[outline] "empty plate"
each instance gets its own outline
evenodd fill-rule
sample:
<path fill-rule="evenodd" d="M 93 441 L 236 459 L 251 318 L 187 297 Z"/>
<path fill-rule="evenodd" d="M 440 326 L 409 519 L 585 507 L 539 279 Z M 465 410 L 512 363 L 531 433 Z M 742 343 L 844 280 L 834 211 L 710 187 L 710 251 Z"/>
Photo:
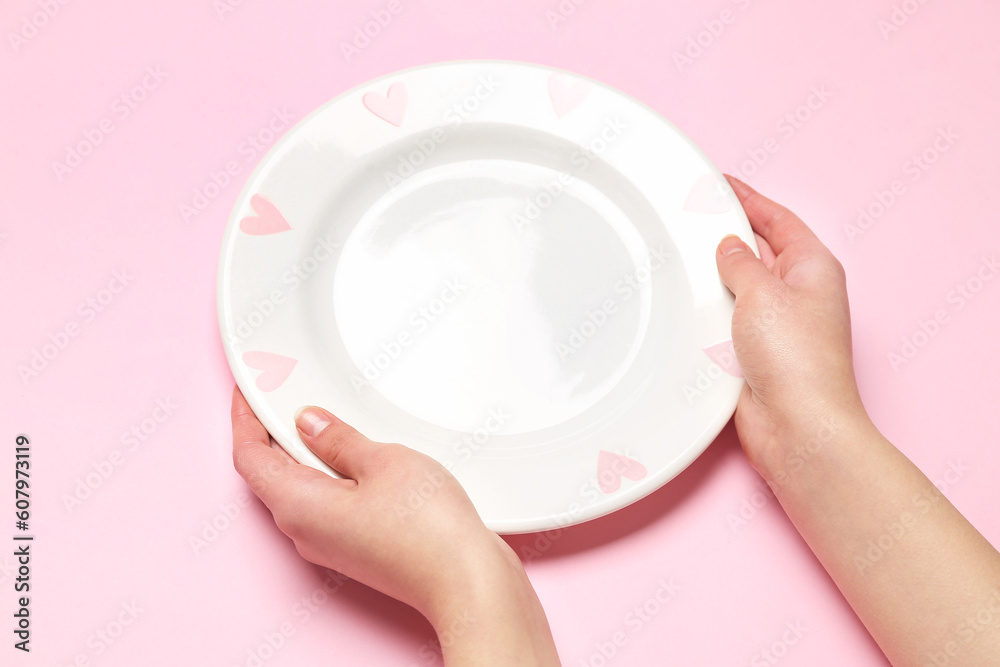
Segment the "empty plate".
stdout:
<path fill-rule="evenodd" d="M 668 482 L 704 451 L 731 417 L 743 383 L 731 342 L 732 296 L 718 277 L 714 250 L 724 234 L 735 233 L 756 248 L 747 218 L 727 183 L 699 150 L 664 118 L 623 93 L 587 78 L 542 66 L 498 61 L 440 63 L 391 74 L 343 94 L 299 123 L 266 156 L 237 200 L 223 241 L 218 280 L 219 323 L 227 356 L 239 386 L 268 431 L 296 460 L 333 474 L 298 438 L 292 416 L 301 405 L 320 404 L 372 439 L 404 443 L 443 462 L 462 483 L 488 527 L 500 533 L 540 531 L 578 523 L 626 506 Z"/>

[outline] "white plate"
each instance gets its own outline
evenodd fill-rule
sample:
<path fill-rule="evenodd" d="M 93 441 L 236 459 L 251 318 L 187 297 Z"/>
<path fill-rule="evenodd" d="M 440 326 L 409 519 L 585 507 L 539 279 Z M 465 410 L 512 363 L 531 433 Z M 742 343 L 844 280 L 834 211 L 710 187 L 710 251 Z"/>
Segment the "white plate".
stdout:
<path fill-rule="evenodd" d="M 267 155 L 240 194 L 225 234 L 218 277 L 219 319 L 226 353 L 239 387 L 274 438 L 298 461 L 334 474 L 301 443 L 292 416 L 305 403 L 324 406 L 374 440 L 401 442 L 443 461 L 463 484 L 486 524 L 499 533 L 541 531 L 598 517 L 639 500 L 678 474 L 710 444 L 732 415 L 743 381 L 731 347 L 732 296 L 719 279 L 714 258 L 717 241 L 730 232 L 757 246 L 736 196 L 702 153 L 663 117 L 617 90 L 574 74 L 535 65 L 497 61 L 439 63 L 391 74 L 339 96 L 297 125 Z"/>

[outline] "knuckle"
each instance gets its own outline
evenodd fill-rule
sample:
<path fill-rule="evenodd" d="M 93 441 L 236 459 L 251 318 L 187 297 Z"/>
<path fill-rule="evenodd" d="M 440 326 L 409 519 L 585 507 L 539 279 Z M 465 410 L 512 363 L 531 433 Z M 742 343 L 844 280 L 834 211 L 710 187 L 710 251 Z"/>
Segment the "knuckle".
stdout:
<path fill-rule="evenodd" d="M 297 540 L 307 537 L 314 532 L 311 522 L 309 508 L 317 505 L 317 498 L 299 488 L 294 485 L 289 485 L 279 499 L 270 506 L 275 523 L 282 532 L 293 540 Z"/>
<path fill-rule="evenodd" d="M 283 509 L 273 512 L 273 515 L 276 526 L 287 536 L 293 540 L 297 540 L 305 534 L 305 523 L 303 519 L 303 513 L 298 511 L 290 511 L 287 509 Z"/>
<path fill-rule="evenodd" d="M 841 261 L 835 256 L 831 255 L 829 265 L 829 269 L 833 278 L 834 278 L 840 283 L 846 283 L 846 271 Z"/>
<path fill-rule="evenodd" d="M 808 258 L 817 269 L 810 274 L 810 283 L 814 286 L 826 286 L 832 283 L 841 286 L 846 285 L 846 271 L 840 260 L 824 247 L 820 247 Z"/>

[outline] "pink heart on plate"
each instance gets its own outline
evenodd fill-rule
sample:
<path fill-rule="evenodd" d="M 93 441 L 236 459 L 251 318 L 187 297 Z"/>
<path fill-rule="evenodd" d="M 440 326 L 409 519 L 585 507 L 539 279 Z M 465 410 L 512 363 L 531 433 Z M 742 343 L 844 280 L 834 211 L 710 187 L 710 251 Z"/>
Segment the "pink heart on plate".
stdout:
<path fill-rule="evenodd" d="M 275 205 L 263 195 L 256 194 L 251 197 L 251 206 L 257 215 L 244 217 L 240 222 L 240 229 L 244 232 L 251 235 L 268 235 L 283 232 L 292 229 L 288 222 Z"/>
<path fill-rule="evenodd" d="M 618 454 L 600 450 L 598 456 L 598 480 L 599 488 L 606 494 L 612 493 L 618 490 L 623 476 L 634 481 L 644 478 L 647 474 L 647 470 L 644 465 L 631 458 Z"/>
<path fill-rule="evenodd" d="M 386 96 L 373 92 L 364 93 L 362 100 L 364 105 L 367 109 L 380 118 L 398 127 L 402 124 L 405 114 L 407 103 L 407 89 L 405 83 L 397 82 L 389 86 Z"/>
<path fill-rule="evenodd" d="M 263 371 L 256 379 L 256 385 L 261 391 L 268 392 L 275 390 L 285 382 L 298 362 L 294 359 L 278 354 L 259 351 L 251 351 L 243 354 L 243 361 L 248 367 Z"/>
<path fill-rule="evenodd" d="M 709 173 L 702 176 L 691 189 L 683 206 L 683 210 L 696 213 L 718 214 L 727 212 L 732 209 L 732 204 L 726 192 L 725 185 L 715 174 Z"/>
<path fill-rule="evenodd" d="M 732 340 L 727 340 L 717 344 L 703 348 L 706 355 L 725 372 L 735 377 L 740 378 L 744 377 L 740 366 L 737 359 Z"/>
<path fill-rule="evenodd" d="M 548 80 L 548 90 L 554 110 L 559 118 L 564 117 L 583 103 L 590 94 L 592 88 L 590 83 L 557 73 L 552 73 Z"/>

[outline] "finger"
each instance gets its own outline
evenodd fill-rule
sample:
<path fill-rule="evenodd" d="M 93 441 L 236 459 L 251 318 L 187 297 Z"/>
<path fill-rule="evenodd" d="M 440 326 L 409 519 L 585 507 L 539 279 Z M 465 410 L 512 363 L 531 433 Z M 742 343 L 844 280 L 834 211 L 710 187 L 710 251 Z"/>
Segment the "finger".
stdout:
<path fill-rule="evenodd" d="M 752 228 L 766 240 L 775 254 L 779 255 L 787 250 L 799 247 L 808 247 L 821 242 L 803 221 L 788 209 L 762 195 L 738 179 L 727 174 L 726 177 L 744 209 Z"/>
<path fill-rule="evenodd" d="M 231 415 L 234 438 L 234 449 L 246 447 L 257 444 L 269 445 L 271 440 L 270 435 L 264 426 L 259 421 L 238 386 L 234 386 Z"/>
<path fill-rule="evenodd" d="M 754 235 L 758 248 L 760 257 L 766 267 L 770 270 L 776 258 L 776 254 L 767 241 L 760 235 L 755 232 Z"/>
<path fill-rule="evenodd" d="M 270 447 L 276 451 L 283 456 L 287 463 L 295 463 L 296 461 L 282 448 L 280 444 L 275 441 L 272 436 L 270 440 Z"/>
<path fill-rule="evenodd" d="M 741 294 L 755 286 L 767 281 L 776 280 L 762 260 L 756 257 L 750 247 L 737 236 L 732 234 L 724 237 L 717 248 L 716 259 L 720 276 L 725 284 L 739 300 Z"/>
<path fill-rule="evenodd" d="M 270 507 L 270 500 L 274 492 L 275 482 L 279 480 L 281 475 L 292 462 L 287 455 L 274 450 L 270 445 L 270 435 L 256 417 L 239 388 L 235 386 L 231 412 L 233 432 L 233 458 L 234 466 L 256 495 Z"/>
<path fill-rule="evenodd" d="M 303 441 L 313 452 L 337 471 L 359 481 L 371 468 L 374 453 L 383 447 L 382 443 L 373 442 L 345 423 L 324 409 L 314 406 L 307 406 L 300 409 L 296 416 L 296 426 Z"/>

